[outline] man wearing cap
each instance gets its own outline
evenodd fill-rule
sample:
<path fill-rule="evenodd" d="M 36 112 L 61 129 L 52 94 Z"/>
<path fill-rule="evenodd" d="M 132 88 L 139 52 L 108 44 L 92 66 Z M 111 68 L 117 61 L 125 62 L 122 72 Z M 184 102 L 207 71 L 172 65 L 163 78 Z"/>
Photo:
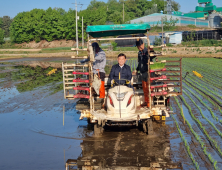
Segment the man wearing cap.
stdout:
<path fill-rule="evenodd" d="M 139 51 L 138 54 L 138 66 L 136 70 L 138 72 L 139 70 L 141 75 L 142 81 L 142 85 L 144 94 L 144 98 L 145 100 L 143 104 L 140 105 L 143 106 L 149 107 L 150 105 L 148 94 L 149 92 L 148 86 L 149 88 L 148 83 L 148 59 L 149 57 L 147 48 L 145 47 L 143 42 L 142 39 L 137 39 L 136 44 L 137 47 Z"/>
<path fill-rule="evenodd" d="M 105 52 L 100 48 L 97 42 L 93 42 L 92 44 L 93 50 L 95 53 L 95 60 L 93 64 L 93 73 L 98 75 L 101 80 L 101 84 L 99 92 L 100 94 L 100 98 L 105 98 L 105 82 L 104 84 L 105 77 L 105 73 L 106 57 Z M 86 60 L 81 61 L 81 63 L 83 63 L 89 61 L 88 59 Z"/>

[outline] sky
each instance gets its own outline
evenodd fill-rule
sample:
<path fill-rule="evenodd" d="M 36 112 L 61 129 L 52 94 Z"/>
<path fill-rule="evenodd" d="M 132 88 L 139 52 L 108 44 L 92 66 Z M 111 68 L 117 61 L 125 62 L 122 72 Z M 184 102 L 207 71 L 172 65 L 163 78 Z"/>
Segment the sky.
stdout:
<path fill-rule="evenodd" d="M 68 11 L 70 7 L 71 9 L 75 9 L 75 5 L 71 3 L 75 3 L 75 0 L 0 0 L 0 17 L 6 16 L 10 16 L 10 18 L 16 17 L 15 16 L 19 13 L 25 11 L 29 11 L 35 8 L 42 9 L 46 9 L 50 7 L 54 8 L 55 7 L 62 8 L 67 11 Z M 177 2 L 181 5 L 180 11 L 184 13 L 187 13 L 191 11 L 194 11 L 196 6 L 198 5 L 198 0 L 174 0 Z M 76 0 L 78 4 L 83 4 L 83 6 L 78 6 L 78 11 L 86 9 L 88 5 L 89 5 L 91 0 Z M 212 0 L 213 4 L 217 6 L 218 7 L 222 7 L 222 0 Z M 107 2 L 109 0 L 96 0 L 99 1 Z"/>

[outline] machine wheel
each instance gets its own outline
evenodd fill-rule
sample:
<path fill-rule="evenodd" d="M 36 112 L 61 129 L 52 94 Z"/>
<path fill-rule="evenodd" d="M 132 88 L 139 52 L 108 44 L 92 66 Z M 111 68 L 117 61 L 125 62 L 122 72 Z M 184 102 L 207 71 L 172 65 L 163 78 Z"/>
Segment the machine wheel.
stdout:
<path fill-rule="evenodd" d="M 147 122 L 145 121 L 144 120 L 142 124 L 143 126 L 143 130 L 145 134 L 147 131 Z"/>
<path fill-rule="evenodd" d="M 104 129 L 101 125 L 100 127 L 97 123 L 95 124 L 94 125 L 94 136 L 97 137 L 101 136 L 104 130 Z"/>
<path fill-rule="evenodd" d="M 152 119 L 148 119 L 147 122 L 147 126 L 146 126 L 148 131 L 148 135 L 153 135 L 154 133 L 153 128 Z"/>

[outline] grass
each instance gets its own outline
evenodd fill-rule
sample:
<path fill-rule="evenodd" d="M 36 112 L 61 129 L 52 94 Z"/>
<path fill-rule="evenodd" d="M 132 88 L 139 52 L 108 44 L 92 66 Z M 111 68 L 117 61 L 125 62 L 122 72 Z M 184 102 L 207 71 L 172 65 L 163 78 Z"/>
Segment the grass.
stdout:
<path fill-rule="evenodd" d="M 222 47 L 222 43 L 221 39 L 220 41 L 212 39 L 204 39 L 206 40 L 192 41 L 183 42 L 179 45 L 176 46 L 179 46 L 194 47 Z"/>

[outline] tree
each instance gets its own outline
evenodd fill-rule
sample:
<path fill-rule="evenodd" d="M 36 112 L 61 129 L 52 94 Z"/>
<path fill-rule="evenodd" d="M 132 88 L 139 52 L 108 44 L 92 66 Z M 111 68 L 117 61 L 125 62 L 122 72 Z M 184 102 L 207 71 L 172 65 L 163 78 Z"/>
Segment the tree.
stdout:
<path fill-rule="evenodd" d="M 10 26 L 12 22 L 12 18 L 11 20 L 9 16 L 3 16 L 3 18 L 1 18 L 2 22 L 2 24 L 0 20 L 0 27 L 3 31 L 4 29 L 5 35 L 3 36 L 8 37 L 10 36 Z"/>
<path fill-rule="evenodd" d="M 0 20 L 0 28 L 2 28 L 3 22 L 1 17 Z"/>
<path fill-rule="evenodd" d="M 180 5 L 177 1 L 176 3 L 174 0 L 172 2 L 172 7 L 175 11 L 179 11 L 181 6 Z"/>
<path fill-rule="evenodd" d="M 3 31 L 0 27 L 0 44 L 3 44 L 4 42 L 4 29 Z"/>
<path fill-rule="evenodd" d="M 92 0 L 87 8 L 89 10 L 93 10 L 94 9 L 95 10 L 101 7 L 103 7 L 107 4 L 104 2 L 99 1 L 95 0 Z"/>

